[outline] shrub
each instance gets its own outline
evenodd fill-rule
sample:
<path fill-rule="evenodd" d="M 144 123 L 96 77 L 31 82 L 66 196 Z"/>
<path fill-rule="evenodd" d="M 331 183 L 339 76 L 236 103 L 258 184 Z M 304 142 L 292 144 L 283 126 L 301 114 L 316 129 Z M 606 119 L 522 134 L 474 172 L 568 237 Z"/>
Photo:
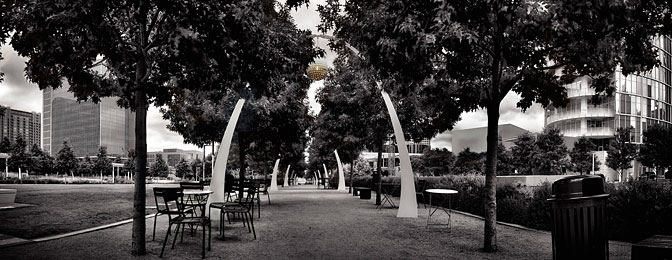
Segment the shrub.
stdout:
<path fill-rule="evenodd" d="M 656 234 L 672 235 L 672 223 L 669 218 L 672 214 L 672 185 L 668 182 L 658 182 L 651 180 L 640 180 L 617 184 L 611 184 L 607 186 L 608 191 L 610 194 L 607 210 L 608 222 L 608 231 L 611 239 L 632 242 L 636 242 Z"/>
<path fill-rule="evenodd" d="M 534 187 L 531 198 L 527 213 L 527 224 L 524 225 L 534 229 L 549 230 L 551 229 L 552 220 L 551 219 L 551 204 L 546 200 L 551 197 L 552 191 L 551 187 L 551 183 L 545 182 L 540 186 Z"/>

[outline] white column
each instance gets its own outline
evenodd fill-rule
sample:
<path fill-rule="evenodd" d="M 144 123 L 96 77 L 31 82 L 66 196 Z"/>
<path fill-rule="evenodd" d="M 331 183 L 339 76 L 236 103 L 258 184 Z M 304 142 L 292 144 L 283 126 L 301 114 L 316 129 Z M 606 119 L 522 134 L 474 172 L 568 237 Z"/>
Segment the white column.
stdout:
<path fill-rule="evenodd" d="M 269 191 L 278 191 L 277 181 L 277 177 L 279 172 L 279 163 L 280 159 L 277 159 L 275 163 L 274 169 L 273 169 L 271 185 Z"/>
<path fill-rule="evenodd" d="M 324 173 L 326 174 L 324 174 L 326 178 L 330 178 L 330 177 L 325 164 L 323 162 Z"/>
<path fill-rule="evenodd" d="M 418 215 L 417 210 L 417 205 L 413 175 L 410 159 L 401 125 L 395 109 L 389 96 L 383 89 L 381 92 L 391 119 L 399 153 L 400 162 L 401 192 L 400 203 L 397 215 L 397 217 L 408 217 L 417 218 Z"/>
<path fill-rule="evenodd" d="M 334 150 L 334 153 L 336 157 L 338 168 L 339 179 L 338 190 L 341 191 L 346 191 L 345 184 L 345 179 L 343 170 L 343 166 L 342 164 L 338 153 L 337 150 Z"/>
<path fill-rule="evenodd" d="M 240 114 L 245 101 L 245 99 L 239 99 L 236 104 L 226 128 L 217 156 L 218 156 L 216 163 L 213 168 L 210 190 L 215 191 L 209 196 L 206 208 L 209 208 L 210 203 L 224 201 L 225 199 L 224 193 L 225 181 L 225 177 L 228 157 L 234 131 Z M 219 209 L 214 209 L 212 213 L 211 218 L 216 221 L 220 218 Z"/>
<path fill-rule="evenodd" d="M 291 165 L 287 165 L 289 166 L 287 167 L 286 172 L 283 179 L 283 185 L 284 187 L 288 187 L 289 185 L 288 186 L 289 173 L 291 172 L 289 172 Z"/>

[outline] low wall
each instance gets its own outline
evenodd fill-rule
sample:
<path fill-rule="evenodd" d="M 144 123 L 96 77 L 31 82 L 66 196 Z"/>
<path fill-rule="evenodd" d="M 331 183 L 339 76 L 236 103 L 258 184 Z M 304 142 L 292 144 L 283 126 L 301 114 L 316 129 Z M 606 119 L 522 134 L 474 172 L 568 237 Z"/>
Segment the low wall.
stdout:
<path fill-rule="evenodd" d="M 14 203 L 15 201 L 16 193 L 16 189 L 0 189 L 0 204 L 9 203 Z"/>
<path fill-rule="evenodd" d="M 508 184 L 515 185 L 520 184 L 526 186 L 540 186 L 542 183 L 547 182 L 552 183 L 557 180 L 566 177 L 573 175 L 520 175 L 518 176 L 497 176 L 498 185 L 503 185 Z"/>

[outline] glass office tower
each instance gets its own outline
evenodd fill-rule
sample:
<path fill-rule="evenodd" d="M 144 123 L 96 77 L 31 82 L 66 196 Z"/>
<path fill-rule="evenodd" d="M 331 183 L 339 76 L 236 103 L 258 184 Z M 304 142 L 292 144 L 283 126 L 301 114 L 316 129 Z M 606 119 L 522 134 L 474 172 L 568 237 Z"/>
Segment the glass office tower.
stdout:
<path fill-rule="evenodd" d="M 569 104 L 563 108 L 548 107 L 545 111 L 545 126 L 559 128 L 564 136 L 578 137 L 585 136 L 591 139 L 598 147 L 599 151 L 606 150 L 609 141 L 619 127 L 633 126 L 632 143 L 641 144 L 643 134 L 650 125 L 657 124 L 672 126 L 672 40 L 668 37 L 658 37 L 655 41 L 659 54 L 660 65 L 649 72 L 638 75 L 623 76 L 618 70 L 614 76 L 614 82 L 616 86 L 616 93 L 595 106 L 589 100 L 595 92 L 589 87 L 591 83 L 589 78 L 584 77 L 571 84 L 567 85 Z M 638 177 L 645 169 L 636 161 L 632 170 L 631 168 L 632 177 Z"/>
<path fill-rule="evenodd" d="M 90 102 L 78 102 L 71 93 L 67 92 L 67 86 L 54 90 L 46 88 L 43 92 L 43 149 L 54 155 L 62 148 L 63 141 L 67 140 L 77 156 L 95 156 L 100 146 L 107 146 L 107 153 L 111 155 L 127 156 L 129 149 L 134 149 L 135 144 L 134 131 L 135 122 L 133 113 L 126 109 L 119 108 L 116 104 L 116 99 L 110 98 L 104 98 L 97 104 Z"/>

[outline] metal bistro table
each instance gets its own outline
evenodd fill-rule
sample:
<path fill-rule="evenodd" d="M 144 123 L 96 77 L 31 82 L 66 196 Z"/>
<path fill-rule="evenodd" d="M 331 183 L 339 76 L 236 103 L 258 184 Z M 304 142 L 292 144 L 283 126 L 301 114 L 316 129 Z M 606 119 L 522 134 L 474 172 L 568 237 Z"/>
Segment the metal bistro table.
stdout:
<path fill-rule="evenodd" d="M 428 230 L 430 226 L 446 226 L 449 230 L 451 227 L 451 221 L 452 205 L 451 207 L 452 199 L 452 195 L 459 193 L 455 190 L 445 189 L 429 189 L 425 190 L 429 195 L 429 203 L 430 205 L 427 220 L 427 226 Z M 430 220 L 435 213 L 438 209 L 442 209 L 448 217 L 448 223 L 430 223 Z M 432 195 L 443 195 L 443 200 L 436 207 L 432 203 Z M 447 199 L 448 203 L 448 208 L 443 207 L 443 206 Z"/>
<path fill-rule="evenodd" d="M 182 191 L 185 196 L 185 205 L 200 209 L 200 216 L 205 216 L 205 209 L 209 195 L 215 192 L 208 190 L 204 190 L 189 189 Z M 199 216 L 195 210 L 194 213 L 197 216 Z"/>

